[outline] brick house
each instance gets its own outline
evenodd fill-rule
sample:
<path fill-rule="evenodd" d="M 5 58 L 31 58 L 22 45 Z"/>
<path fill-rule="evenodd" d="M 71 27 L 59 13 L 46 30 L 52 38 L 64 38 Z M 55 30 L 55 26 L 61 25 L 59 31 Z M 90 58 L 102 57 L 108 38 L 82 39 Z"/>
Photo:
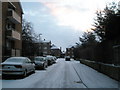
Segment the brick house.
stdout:
<path fill-rule="evenodd" d="M 70 48 L 66 48 L 66 54 L 64 55 L 69 56 L 72 58 L 74 57 L 74 47 L 68 47 Z"/>
<path fill-rule="evenodd" d="M 7 58 L 13 56 L 21 56 L 22 44 L 21 34 L 22 32 L 22 15 L 23 13 L 22 8 L 20 2 L 11 2 L 11 0 L 7 1 L 9 2 L 0 2 L 0 13 L 1 11 L 0 20 L 0 59 L 4 61 Z"/>
<path fill-rule="evenodd" d="M 61 49 L 57 48 L 59 47 L 54 46 L 52 47 L 51 48 L 51 55 L 58 57 L 61 57 Z"/>
<path fill-rule="evenodd" d="M 39 48 L 36 53 L 36 56 L 42 56 L 51 55 L 51 41 L 41 40 L 43 41 L 37 42 L 34 44 L 37 45 Z"/>

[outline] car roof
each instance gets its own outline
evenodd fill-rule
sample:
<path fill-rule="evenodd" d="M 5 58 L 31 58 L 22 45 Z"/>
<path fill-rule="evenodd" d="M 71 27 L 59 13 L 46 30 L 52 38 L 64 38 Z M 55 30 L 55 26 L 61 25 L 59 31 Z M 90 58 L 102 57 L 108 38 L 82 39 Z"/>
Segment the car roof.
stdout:
<path fill-rule="evenodd" d="M 26 59 L 28 57 L 9 57 L 12 58 L 17 58 Z"/>
<path fill-rule="evenodd" d="M 36 56 L 38 57 L 34 57 L 37 58 L 45 58 L 42 56 Z"/>

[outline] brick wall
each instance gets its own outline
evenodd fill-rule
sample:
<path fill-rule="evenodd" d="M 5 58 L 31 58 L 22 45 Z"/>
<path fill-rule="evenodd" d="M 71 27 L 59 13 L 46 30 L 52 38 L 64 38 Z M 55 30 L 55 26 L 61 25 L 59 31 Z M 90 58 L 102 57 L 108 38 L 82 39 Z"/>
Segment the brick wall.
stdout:
<path fill-rule="evenodd" d="M 116 80 L 120 81 L 120 66 L 112 66 L 112 64 L 105 64 L 92 61 L 86 60 L 82 60 L 81 58 L 80 63 L 81 63 L 86 65 L 104 74 L 105 74 L 110 77 Z"/>

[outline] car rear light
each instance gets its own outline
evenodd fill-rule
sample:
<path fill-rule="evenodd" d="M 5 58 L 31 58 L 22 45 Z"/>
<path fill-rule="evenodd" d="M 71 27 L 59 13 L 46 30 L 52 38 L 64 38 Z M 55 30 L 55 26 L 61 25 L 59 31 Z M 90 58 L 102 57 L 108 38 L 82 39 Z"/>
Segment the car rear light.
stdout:
<path fill-rule="evenodd" d="M 22 68 L 22 66 L 20 65 L 15 65 L 16 68 Z"/>

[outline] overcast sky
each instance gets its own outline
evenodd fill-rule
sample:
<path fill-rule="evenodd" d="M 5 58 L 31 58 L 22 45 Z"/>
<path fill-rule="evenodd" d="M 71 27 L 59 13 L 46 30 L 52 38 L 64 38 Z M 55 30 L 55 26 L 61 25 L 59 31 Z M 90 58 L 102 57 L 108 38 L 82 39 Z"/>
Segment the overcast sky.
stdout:
<path fill-rule="evenodd" d="M 95 22 L 94 21 L 96 10 L 103 10 L 108 2 L 112 2 L 113 1 L 117 2 L 120 0 L 21 0 L 24 14 L 24 18 L 28 21 L 32 22 L 34 30 L 37 34 L 42 34 L 42 39 L 51 40 L 53 44 L 54 44 L 58 47 L 62 47 L 62 50 L 66 50 L 64 49 L 72 45 L 75 45 L 76 42 L 79 42 L 79 38 L 82 34 L 84 32 L 88 30 L 89 31 L 93 26 L 91 25 Z"/>

